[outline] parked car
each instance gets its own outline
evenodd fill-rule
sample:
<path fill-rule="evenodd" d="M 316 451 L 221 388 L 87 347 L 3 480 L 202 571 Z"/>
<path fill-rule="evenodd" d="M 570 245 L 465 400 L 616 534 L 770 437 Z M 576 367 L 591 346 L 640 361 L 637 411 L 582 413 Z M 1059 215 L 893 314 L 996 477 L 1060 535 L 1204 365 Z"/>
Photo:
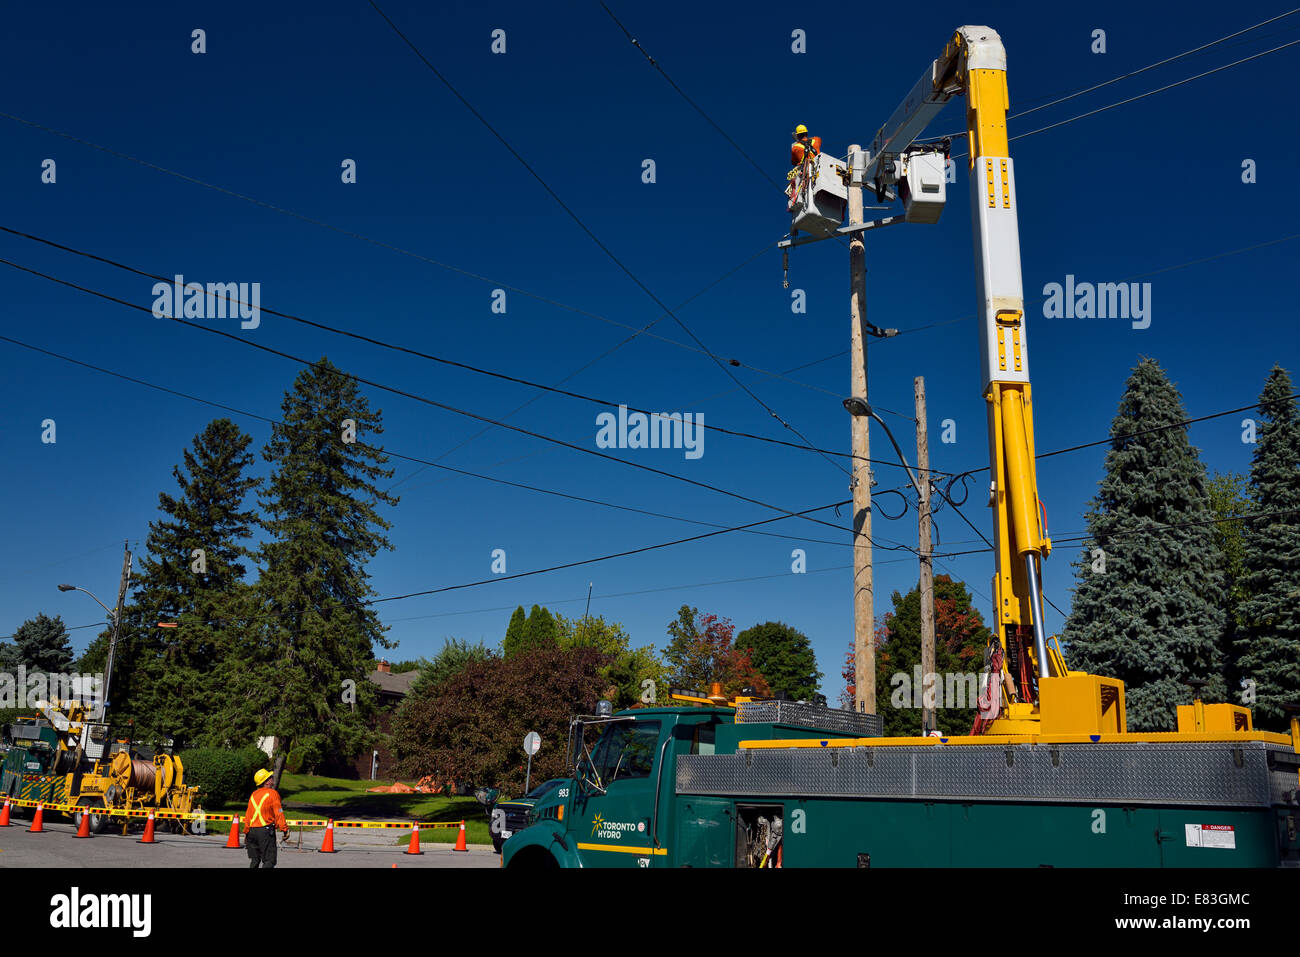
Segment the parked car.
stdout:
<path fill-rule="evenodd" d="M 490 832 L 495 850 L 500 853 L 506 840 L 528 826 L 529 813 L 535 804 L 561 785 L 567 783 L 566 779 L 551 779 L 536 787 L 523 797 L 508 801 L 499 802 L 494 805 L 491 812 Z"/>

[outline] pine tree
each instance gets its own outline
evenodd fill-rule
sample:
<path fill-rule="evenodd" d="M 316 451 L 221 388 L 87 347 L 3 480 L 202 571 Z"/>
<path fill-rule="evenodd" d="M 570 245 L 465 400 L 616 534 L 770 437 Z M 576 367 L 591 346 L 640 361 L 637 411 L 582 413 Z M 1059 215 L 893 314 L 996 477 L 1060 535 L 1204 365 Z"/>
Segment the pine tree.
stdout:
<path fill-rule="evenodd" d="M 1234 518 L 1254 511 L 1255 507 L 1248 478 L 1244 475 L 1230 472 L 1226 474 L 1217 474 L 1207 483 L 1214 522 L 1211 527 L 1216 546 L 1222 555 L 1225 578 L 1225 653 L 1228 659 L 1225 676 L 1229 687 L 1234 689 L 1240 685 L 1240 668 L 1235 659 L 1235 641 L 1243 625 L 1240 608 L 1247 596 L 1245 585 L 1245 521 Z"/>
<path fill-rule="evenodd" d="M 735 646 L 740 649 L 748 649 L 755 667 L 763 674 L 773 692 L 782 691 L 792 700 L 812 700 L 818 692 L 822 675 L 817 667 L 816 656 L 806 635 L 786 623 L 771 621 L 755 625 L 739 633 L 735 639 Z"/>
<path fill-rule="evenodd" d="M 1273 367 L 1260 398 L 1263 424 L 1259 429 L 1251 472 L 1255 513 L 1261 517 L 1244 523 L 1245 554 L 1242 587 L 1248 597 L 1240 605 L 1242 628 L 1235 647 L 1241 677 L 1248 683 L 1244 701 L 1253 705 L 1256 724 L 1283 730 L 1286 725 L 1282 705 L 1300 702 L 1300 424 L 1291 379 L 1284 369 Z"/>
<path fill-rule="evenodd" d="M 261 501 L 270 537 L 259 552 L 263 571 L 252 592 L 253 601 L 241 610 L 242 631 L 235 656 L 221 674 L 226 703 L 214 734 L 239 745 L 259 735 L 276 737 L 275 775 L 277 783 L 289 748 L 299 751 L 308 770 L 329 759 L 351 757 L 371 738 L 365 721 L 374 704 L 374 690 L 366 674 L 376 646 L 391 647 L 373 607 L 365 603 L 373 593 L 365 565 L 379 550 L 392 547 L 382 533 L 391 526 L 375 509 L 378 504 L 396 505 L 397 499 L 377 487 L 375 481 L 393 476 L 382 450 L 366 442 L 383 431 L 381 411 L 373 411 L 356 383 L 324 358 L 300 374 L 282 404 L 282 423 L 275 425 L 262 457 L 273 466 Z"/>
<path fill-rule="evenodd" d="M 1079 580 L 1062 636 L 1070 667 L 1125 680 L 1128 728 L 1141 731 L 1174 730 L 1176 704 L 1190 702 L 1187 679 L 1206 679 L 1205 700 L 1225 700 L 1223 638 L 1226 619 L 1223 558 L 1215 543 L 1206 471 L 1181 422 L 1187 418 L 1179 393 L 1155 361 L 1143 358 L 1130 377 L 1111 428 L 1111 446 L 1105 458 L 1105 473 L 1086 516 L 1090 539 L 1075 566 Z"/>
<path fill-rule="evenodd" d="M 171 471 L 180 491 L 179 497 L 160 492 L 158 506 L 164 517 L 150 523 L 145 552 L 134 566 L 132 599 L 125 608 L 111 683 L 110 720 L 119 727 L 129 723 L 133 737 L 147 741 L 169 738 L 187 745 L 204 739 L 222 692 L 217 676 L 222 660 L 232 653 L 228 606 L 245 583 L 245 561 L 253 554 L 246 543 L 259 525 L 253 512 L 244 509 L 245 500 L 259 481 L 245 473 L 255 460 L 248 449 L 253 439 L 225 418 L 212 421 L 183 453 L 183 463 Z M 108 632 L 97 639 L 93 659 L 107 649 Z M 159 622 L 176 622 L 177 628 L 159 628 Z"/>
<path fill-rule="evenodd" d="M 61 616 L 49 617 L 40 612 L 35 617 L 24 622 L 15 630 L 13 660 L 24 665 L 29 673 L 64 674 L 70 670 L 73 659 L 73 654 L 68 633 Z"/>
<path fill-rule="evenodd" d="M 524 637 L 524 630 L 527 619 L 527 615 L 522 605 L 519 605 L 510 618 L 502 646 L 504 655 L 508 657 L 513 654 L 521 647 Z"/>

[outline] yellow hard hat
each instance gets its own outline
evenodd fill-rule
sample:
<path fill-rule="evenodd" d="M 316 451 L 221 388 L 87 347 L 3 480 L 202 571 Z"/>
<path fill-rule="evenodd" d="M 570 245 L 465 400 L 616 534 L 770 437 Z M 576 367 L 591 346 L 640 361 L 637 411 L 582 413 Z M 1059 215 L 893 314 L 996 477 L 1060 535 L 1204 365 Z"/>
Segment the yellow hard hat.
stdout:
<path fill-rule="evenodd" d="M 273 776 L 271 771 L 266 769 L 261 769 L 254 773 L 254 780 L 256 784 L 260 785 Z"/>
<path fill-rule="evenodd" d="M 808 131 L 806 126 L 801 124 L 797 125 L 794 131 L 795 135 L 806 134 Z"/>

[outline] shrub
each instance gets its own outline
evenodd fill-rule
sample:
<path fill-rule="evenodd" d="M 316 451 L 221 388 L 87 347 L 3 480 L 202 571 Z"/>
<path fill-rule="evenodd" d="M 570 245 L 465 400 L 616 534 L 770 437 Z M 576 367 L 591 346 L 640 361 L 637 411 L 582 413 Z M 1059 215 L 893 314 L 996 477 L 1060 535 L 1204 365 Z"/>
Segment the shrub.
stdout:
<path fill-rule="evenodd" d="M 201 789 L 200 800 L 203 805 L 212 808 L 242 801 L 254 788 L 253 775 L 256 770 L 269 764 L 269 758 L 259 749 L 252 746 L 237 750 L 210 748 L 186 750 L 179 755 L 184 767 L 186 785 L 198 785 Z"/>

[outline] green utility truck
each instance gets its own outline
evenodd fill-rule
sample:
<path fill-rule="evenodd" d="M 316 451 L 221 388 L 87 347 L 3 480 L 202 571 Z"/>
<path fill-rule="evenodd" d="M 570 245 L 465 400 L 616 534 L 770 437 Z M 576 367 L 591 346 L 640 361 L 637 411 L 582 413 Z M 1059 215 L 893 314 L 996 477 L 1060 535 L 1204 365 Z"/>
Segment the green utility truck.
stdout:
<path fill-rule="evenodd" d="M 529 827 L 504 844 L 504 867 L 1068 867 L 1300 867 L 1298 753 L 1281 735 L 1234 732 L 1215 742 L 1196 735 L 1096 734 L 1014 741 L 987 737 L 881 738 L 878 718 L 801 702 L 744 700 L 733 706 L 643 708 L 572 719 L 569 749 L 570 776 L 533 807 Z"/>
<path fill-rule="evenodd" d="M 71 752 L 61 751 L 57 731 L 47 722 L 39 719 L 23 718 L 3 726 L 5 752 L 3 762 L 0 766 L 0 799 L 4 797 L 50 803 L 59 803 L 66 799 L 66 773 L 71 771 Z"/>

